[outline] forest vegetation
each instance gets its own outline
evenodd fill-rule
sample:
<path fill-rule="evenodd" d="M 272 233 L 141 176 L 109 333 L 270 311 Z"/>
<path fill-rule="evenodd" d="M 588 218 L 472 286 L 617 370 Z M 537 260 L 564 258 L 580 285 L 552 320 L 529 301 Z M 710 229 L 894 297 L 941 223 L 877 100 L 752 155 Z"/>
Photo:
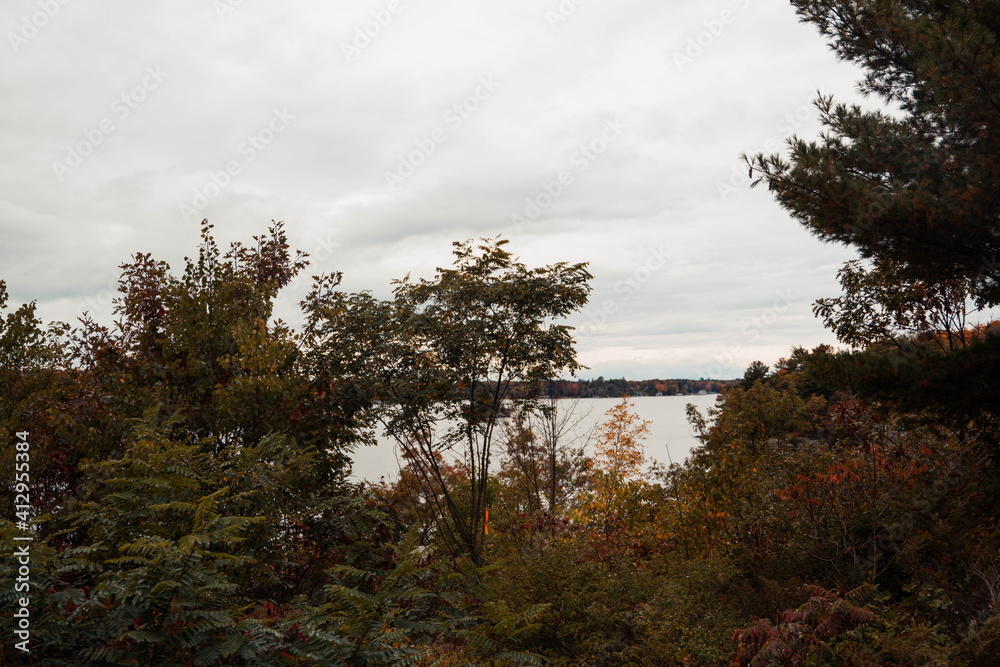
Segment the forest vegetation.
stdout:
<path fill-rule="evenodd" d="M 791 137 L 786 154 L 745 156 L 751 177 L 822 241 L 846 244 L 861 255 L 840 270 L 841 296 L 817 300 L 814 310 L 841 346 L 795 347 L 774 363 L 753 362 L 739 381 L 582 381 L 568 317 L 586 305 L 593 278 L 584 263 L 524 266 L 501 238 L 455 242 L 453 263 L 428 278 L 397 280 L 388 299 L 341 290 L 339 274 L 314 276 L 297 329 L 273 317 L 276 296 L 308 268 L 308 257 L 291 249 L 281 222 L 247 243 L 220 249 L 206 223 L 197 252 L 179 271 L 143 252 L 122 265 L 114 322 L 42 323 L 33 302 L 10 308 L 0 281 L 0 552 L 0 664 L 82 665 L 739 665 L 1000 665 L 1000 330 L 989 314 L 1000 302 L 1000 6 L 991 2 L 792 0 L 802 20 L 816 25 L 840 57 L 864 67 L 863 90 L 885 107 L 874 110 L 818 99 L 825 131 L 817 140 Z M 709 411 L 687 410 L 700 443 L 684 462 L 649 466 L 643 455 L 648 430 L 626 395 L 723 392 Z M 395 440 L 405 464 L 395 480 L 374 485 L 350 480 L 351 457 L 381 433 Z M 570 438 L 573 416 L 556 396 L 625 396 L 607 415 L 588 450 Z M 30 656 L 17 647 L 22 597 L 30 598 Z M 18 590 L 20 541 L 30 535 L 30 588 Z"/>
<path fill-rule="evenodd" d="M 624 378 L 605 378 L 601 376 L 595 379 L 555 380 L 547 383 L 542 391 L 544 396 L 556 398 L 613 398 L 655 396 L 674 396 L 697 395 L 701 392 L 712 394 L 722 393 L 727 388 L 738 385 L 739 381 L 728 380 L 690 379 L 666 379 L 628 380 Z"/>

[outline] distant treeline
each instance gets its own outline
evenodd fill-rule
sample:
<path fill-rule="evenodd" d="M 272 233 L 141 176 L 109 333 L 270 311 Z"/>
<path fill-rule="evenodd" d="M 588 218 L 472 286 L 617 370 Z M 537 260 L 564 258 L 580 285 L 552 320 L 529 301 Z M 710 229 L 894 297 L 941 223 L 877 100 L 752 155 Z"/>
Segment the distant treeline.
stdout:
<path fill-rule="evenodd" d="M 618 398 L 626 395 L 635 396 L 657 396 L 696 395 L 702 392 L 711 394 L 720 393 L 727 387 L 739 385 L 740 380 L 709 380 L 671 379 L 667 380 L 653 379 L 646 380 L 606 379 L 599 377 L 592 380 L 559 380 L 549 384 L 547 392 L 549 396 L 560 398 Z"/>

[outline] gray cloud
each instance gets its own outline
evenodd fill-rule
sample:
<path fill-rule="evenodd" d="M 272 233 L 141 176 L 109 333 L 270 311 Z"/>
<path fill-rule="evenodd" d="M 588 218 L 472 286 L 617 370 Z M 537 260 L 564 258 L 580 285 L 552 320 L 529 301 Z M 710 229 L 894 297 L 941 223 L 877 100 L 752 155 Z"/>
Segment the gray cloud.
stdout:
<path fill-rule="evenodd" d="M 429 274 L 448 261 L 452 240 L 504 234 L 525 262 L 589 261 L 596 277 L 593 303 L 573 322 L 582 329 L 609 299 L 617 304 L 604 325 L 582 334 L 581 359 L 595 376 L 699 376 L 737 343 L 741 349 L 720 372 L 736 376 L 752 358 L 772 362 L 792 345 L 833 340 L 810 314 L 811 301 L 836 292 L 834 273 L 850 252 L 818 243 L 788 218 L 763 190 L 749 191 L 738 153 L 777 149 L 792 130 L 811 137 L 819 127 L 809 105 L 818 88 L 851 99 L 858 72 L 837 61 L 811 27 L 798 23 L 790 6 L 753 0 L 666 3 L 647 1 L 455 3 L 425 0 L 373 0 L 342 7 L 310 0 L 281 4 L 231 0 L 127 3 L 122 0 L 13 0 L 3 6 L 0 84 L 5 109 L 0 157 L 0 261 L 14 301 L 38 300 L 43 318 L 72 321 L 84 307 L 106 321 L 118 266 L 135 251 L 150 251 L 179 268 L 198 242 L 198 221 L 208 216 L 223 243 L 259 234 L 273 218 L 286 221 L 293 244 L 314 255 L 314 271 L 344 270 L 346 287 L 387 295 L 392 277 Z M 740 332 L 791 285 L 797 297 L 775 321 L 752 336 Z M 609 120 L 625 127 L 592 158 L 581 159 L 581 147 L 596 145 Z M 294 323 L 305 280 L 280 299 L 279 315 Z M 670 258 L 644 278 L 648 249 L 662 247 Z M 59 8 L 28 39 L 26 24 L 55 1 Z M 400 171 L 401 160 L 421 163 L 393 189 L 385 173 Z M 626 299 L 620 283 L 638 272 L 643 279 Z M 278 132 L 271 123 L 277 112 L 288 120 Z M 431 145 L 434 151 L 412 161 L 413 152 Z M 499 84 L 484 95 L 483 77 Z M 66 172 L 72 152 L 85 154 Z M 573 182 L 553 188 L 565 171 Z M 539 214 L 524 217 L 533 201 Z"/>

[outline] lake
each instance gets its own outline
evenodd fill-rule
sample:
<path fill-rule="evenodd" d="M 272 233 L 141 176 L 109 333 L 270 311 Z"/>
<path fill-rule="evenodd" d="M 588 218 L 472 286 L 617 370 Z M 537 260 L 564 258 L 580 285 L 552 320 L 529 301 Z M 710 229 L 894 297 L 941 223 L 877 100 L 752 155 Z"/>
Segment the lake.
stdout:
<path fill-rule="evenodd" d="M 682 462 L 698 443 L 686 419 L 685 408 L 688 403 L 692 403 L 703 413 L 716 402 L 717 394 L 690 396 L 638 397 L 631 399 L 633 409 L 640 418 L 651 421 L 649 435 L 645 442 L 647 458 L 668 464 L 667 451 L 674 462 Z M 378 446 L 360 448 L 354 455 L 354 478 L 375 481 L 381 477 L 394 478 L 399 468 L 395 443 L 380 436 Z M 620 402 L 620 398 L 598 398 L 594 399 L 580 399 L 576 409 L 582 418 L 575 433 L 585 435 L 604 420 L 605 413 Z M 576 399 L 563 399 L 559 401 L 560 410 L 564 406 L 568 407 Z"/>

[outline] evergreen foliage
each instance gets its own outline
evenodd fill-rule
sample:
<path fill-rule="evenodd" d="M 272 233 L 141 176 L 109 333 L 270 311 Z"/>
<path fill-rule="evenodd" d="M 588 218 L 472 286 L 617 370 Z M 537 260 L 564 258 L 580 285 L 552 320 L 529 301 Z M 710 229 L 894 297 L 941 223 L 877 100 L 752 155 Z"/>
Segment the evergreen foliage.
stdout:
<path fill-rule="evenodd" d="M 429 279 L 396 281 L 392 300 L 340 291 L 340 274 L 318 276 L 302 307 L 306 322 L 300 333 L 273 317 L 275 299 L 306 267 L 306 256 L 290 251 L 282 224 L 223 253 L 205 224 L 198 253 L 176 276 L 165 263 L 141 252 L 123 265 L 114 323 L 42 324 L 32 302 L 7 313 L 6 285 L 0 280 L 0 488 L 15 513 L 0 520 L 0 665 L 439 665 L 990 665 L 1000 646 L 1000 424 L 1000 342 L 995 323 L 969 319 L 999 303 L 996 96 L 1000 13 L 995 2 L 792 0 L 802 18 L 817 25 L 839 54 L 868 70 L 863 88 L 890 106 L 879 112 L 818 101 L 828 131 L 817 141 L 791 140 L 789 157 L 757 156 L 748 161 L 786 209 L 823 239 L 848 243 L 870 261 L 849 262 L 839 273 L 843 296 L 818 301 L 814 310 L 848 350 L 796 348 L 772 365 L 754 361 L 740 381 L 556 381 L 556 374 L 578 371 L 571 329 L 560 321 L 586 303 L 591 277 L 583 263 L 527 268 L 498 239 L 455 243 L 455 263 Z M 569 441 L 555 395 L 622 395 L 632 390 L 665 394 L 723 391 L 705 415 L 689 404 L 687 418 L 701 443 L 683 463 L 645 466 L 646 428 L 624 400 L 597 430 L 594 450 Z M 349 481 L 350 455 L 375 439 L 377 427 L 400 442 L 405 464 L 398 478 L 375 487 Z M 30 604 L 30 656 L 10 642 L 25 594 Z M 30 532 L 30 589 L 16 589 L 23 566 L 16 551 Z M 30 459 L 30 484 L 15 477 Z"/>

